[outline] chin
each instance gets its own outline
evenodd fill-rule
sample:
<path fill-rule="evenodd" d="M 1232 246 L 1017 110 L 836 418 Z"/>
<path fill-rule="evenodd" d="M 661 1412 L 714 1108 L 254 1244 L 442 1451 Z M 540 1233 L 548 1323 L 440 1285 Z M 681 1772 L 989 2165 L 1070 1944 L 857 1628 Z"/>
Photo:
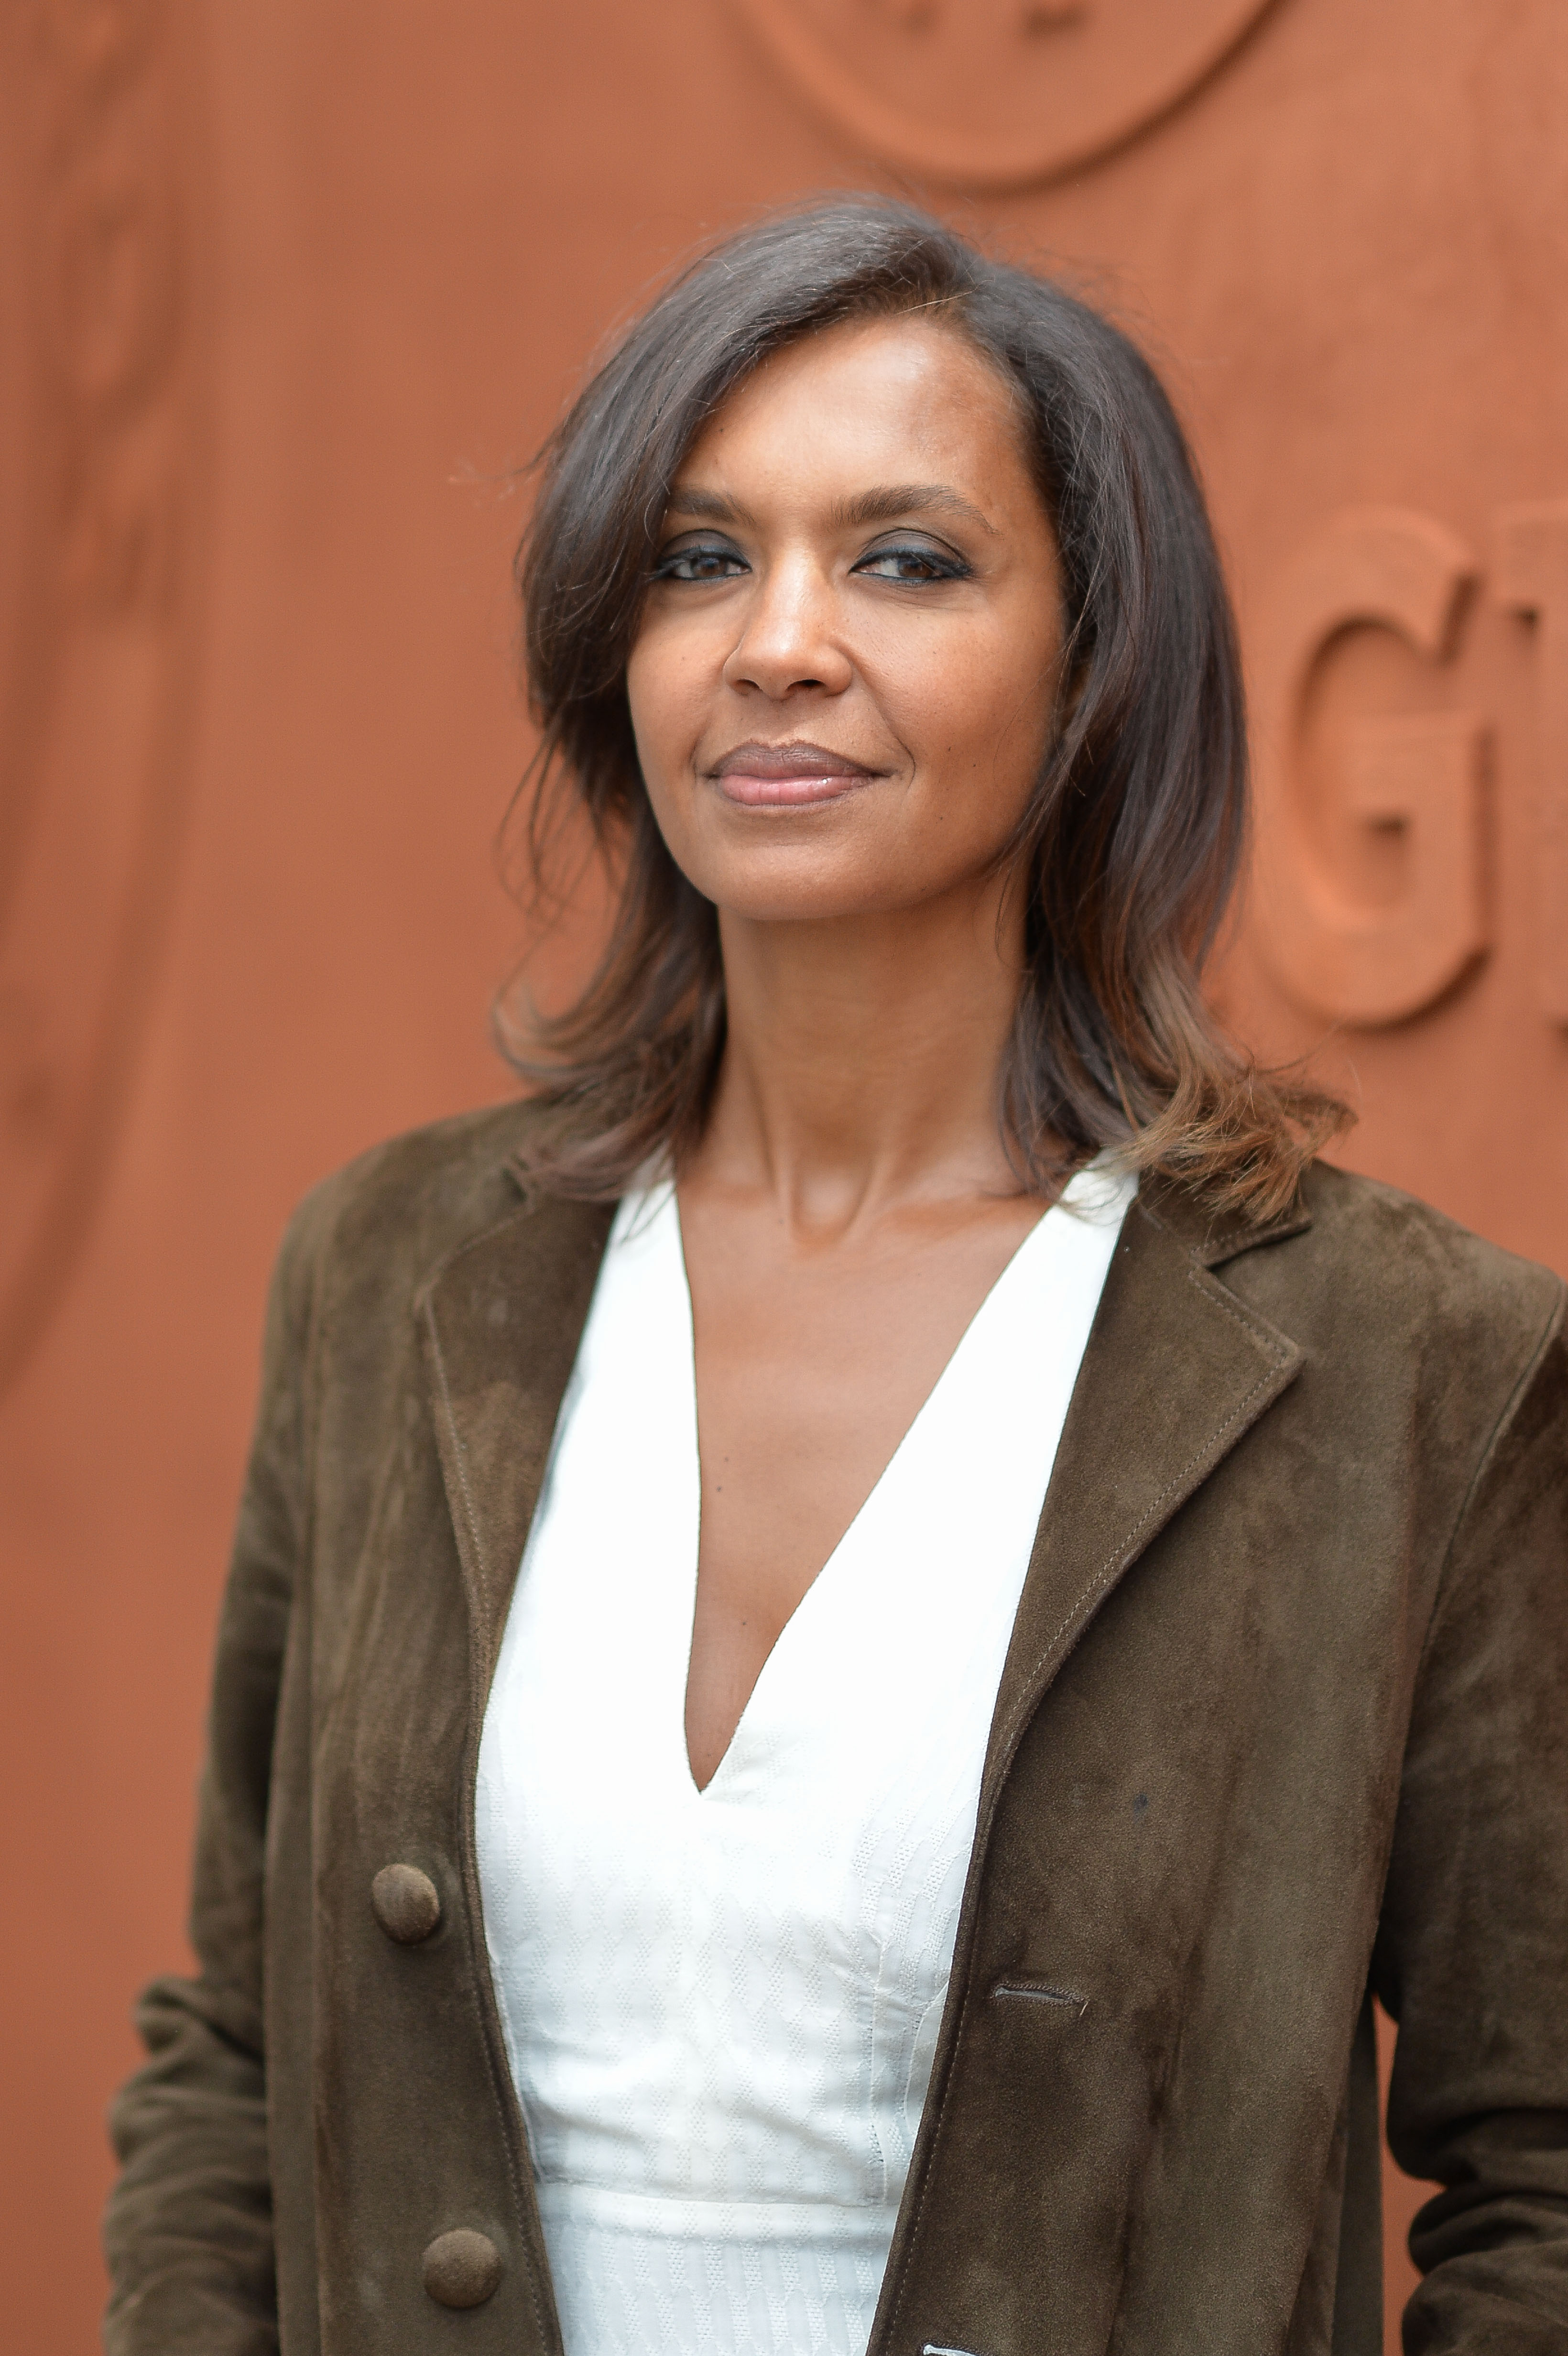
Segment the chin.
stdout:
<path fill-rule="evenodd" d="M 839 922 L 888 916 L 917 905 L 929 894 L 908 886 L 907 879 L 878 881 L 864 874 L 781 873 L 774 862 L 768 862 L 768 872 L 741 876 L 731 873 L 699 885 L 723 913 L 740 921 L 761 924 Z"/>
<path fill-rule="evenodd" d="M 946 879 L 909 873 L 908 844 L 888 839 L 890 830 L 837 826 L 814 830 L 793 814 L 764 838 L 708 846 L 711 855 L 679 862 L 697 889 L 721 909 L 739 919 L 755 922 L 828 921 L 884 915 L 923 900 Z"/>

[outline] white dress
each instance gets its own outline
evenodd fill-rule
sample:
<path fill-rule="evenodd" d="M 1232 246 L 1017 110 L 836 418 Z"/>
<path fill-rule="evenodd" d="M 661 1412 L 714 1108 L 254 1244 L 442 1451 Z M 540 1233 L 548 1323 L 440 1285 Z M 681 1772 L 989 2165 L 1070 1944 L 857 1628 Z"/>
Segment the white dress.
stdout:
<path fill-rule="evenodd" d="M 989 1294 L 869 1497 L 780 1636 L 712 1782 L 699 1794 L 688 1770 L 683 1715 L 698 1561 L 699 1485 L 690 1306 L 673 1190 L 628 1198 L 618 1212 L 559 1423 L 486 1708 L 478 1769 L 478 1856 L 487 1944 L 515 2081 L 527 2123 L 567 2356 L 864 2356 L 920 2115 L 945 1993 L 994 1700 L 1061 1429 L 1133 1183 L 1090 1170 L 1032 1229 Z"/>

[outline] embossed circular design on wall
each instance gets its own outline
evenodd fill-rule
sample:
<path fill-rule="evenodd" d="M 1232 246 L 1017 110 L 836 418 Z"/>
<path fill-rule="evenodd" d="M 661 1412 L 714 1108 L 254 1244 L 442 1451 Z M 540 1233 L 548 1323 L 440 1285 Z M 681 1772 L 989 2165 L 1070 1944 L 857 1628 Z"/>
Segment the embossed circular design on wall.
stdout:
<path fill-rule="evenodd" d="M 203 179 L 192 0 L 43 0 L 12 13 L 0 38 L 6 136 L 0 288 L 7 362 L 0 371 L 0 1386 L 16 1372 L 49 1319 L 98 1200 L 148 1012 L 183 828 L 197 675 L 210 401 L 192 266 Z"/>
<path fill-rule="evenodd" d="M 766 51 L 813 106 L 870 156 L 920 178 L 996 191 L 1061 177 L 1107 155 L 1168 112 L 1220 67 L 1275 0 L 731 0 Z"/>

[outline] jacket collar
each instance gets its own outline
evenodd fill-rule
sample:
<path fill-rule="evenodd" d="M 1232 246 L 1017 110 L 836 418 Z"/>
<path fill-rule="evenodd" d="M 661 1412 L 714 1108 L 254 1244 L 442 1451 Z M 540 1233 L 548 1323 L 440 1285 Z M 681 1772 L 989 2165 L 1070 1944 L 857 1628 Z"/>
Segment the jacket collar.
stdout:
<path fill-rule="evenodd" d="M 1311 1220 L 1302 1202 L 1267 1225 L 1213 1219 L 1179 1186 L 1147 1180 L 1125 1220 L 1063 1430 L 998 1695 L 982 1799 L 981 1827 L 1024 1728 L 1063 1659 L 1111 1591 L 1166 1523 L 1294 1378 L 1302 1353 L 1220 1282 L 1211 1271 L 1238 1254 L 1300 1232 Z M 467 1590 L 476 1699 L 485 1694 L 613 1216 L 613 1209 L 528 1194 L 516 1213 L 449 1255 L 428 1281 L 419 1301 L 440 1455 Z"/>
<path fill-rule="evenodd" d="M 1305 1192 L 1300 1186 L 1283 1210 L 1267 1218 L 1254 1218 L 1242 1211 L 1214 1212 L 1206 1208 L 1190 1189 L 1168 1178 L 1158 1175 L 1144 1179 L 1138 1199 L 1142 1205 L 1188 1249 L 1203 1268 L 1213 1269 L 1254 1248 L 1283 1240 L 1310 1228 L 1313 1220 Z"/>

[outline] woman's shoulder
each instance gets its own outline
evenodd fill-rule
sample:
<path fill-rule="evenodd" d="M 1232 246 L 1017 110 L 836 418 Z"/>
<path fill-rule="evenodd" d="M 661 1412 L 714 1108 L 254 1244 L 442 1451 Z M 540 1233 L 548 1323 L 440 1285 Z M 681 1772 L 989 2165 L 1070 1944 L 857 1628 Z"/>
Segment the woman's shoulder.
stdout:
<path fill-rule="evenodd" d="M 1553 1270 L 1484 1237 L 1418 1197 L 1373 1179 L 1317 1161 L 1304 1173 L 1294 1216 L 1281 1223 L 1276 1236 L 1239 1237 L 1208 1259 L 1223 1282 L 1309 1350 L 1352 1351 L 1366 1363 L 1419 1357 L 1486 1386 L 1485 1367 L 1507 1385 L 1563 1330 L 1564 1282 Z"/>
<path fill-rule="evenodd" d="M 329 1270 L 336 1287 L 368 1284 L 385 1297 L 407 1297 L 467 1245 L 527 1210 L 529 1199 L 517 1162 L 539 1108 L 527 1101 L 511 1101 L 429 1123 L 371 1147 L 313 1186 L 298 1205 L 288 1224 L 280 1255 L 279 1276 L 283 1288 L 304 1281 L 315 1287 Z"/>
<path fill-rule="evenodd" d="M 1495 1312 L 1514 1304 L 1527 1318 L 1537 1318 L 1563 1296 L 1563 1280 L 1549 1268 L 1490 1240 L 1419 1197 L 1380 1181 L 1316 1160 L 1303 1176 L 1302 1197 L 1315 1239 L 1313 1258 L 1371 1290 L 1401 1290 L 1463 1312 L 1471 1306 Z"/>

